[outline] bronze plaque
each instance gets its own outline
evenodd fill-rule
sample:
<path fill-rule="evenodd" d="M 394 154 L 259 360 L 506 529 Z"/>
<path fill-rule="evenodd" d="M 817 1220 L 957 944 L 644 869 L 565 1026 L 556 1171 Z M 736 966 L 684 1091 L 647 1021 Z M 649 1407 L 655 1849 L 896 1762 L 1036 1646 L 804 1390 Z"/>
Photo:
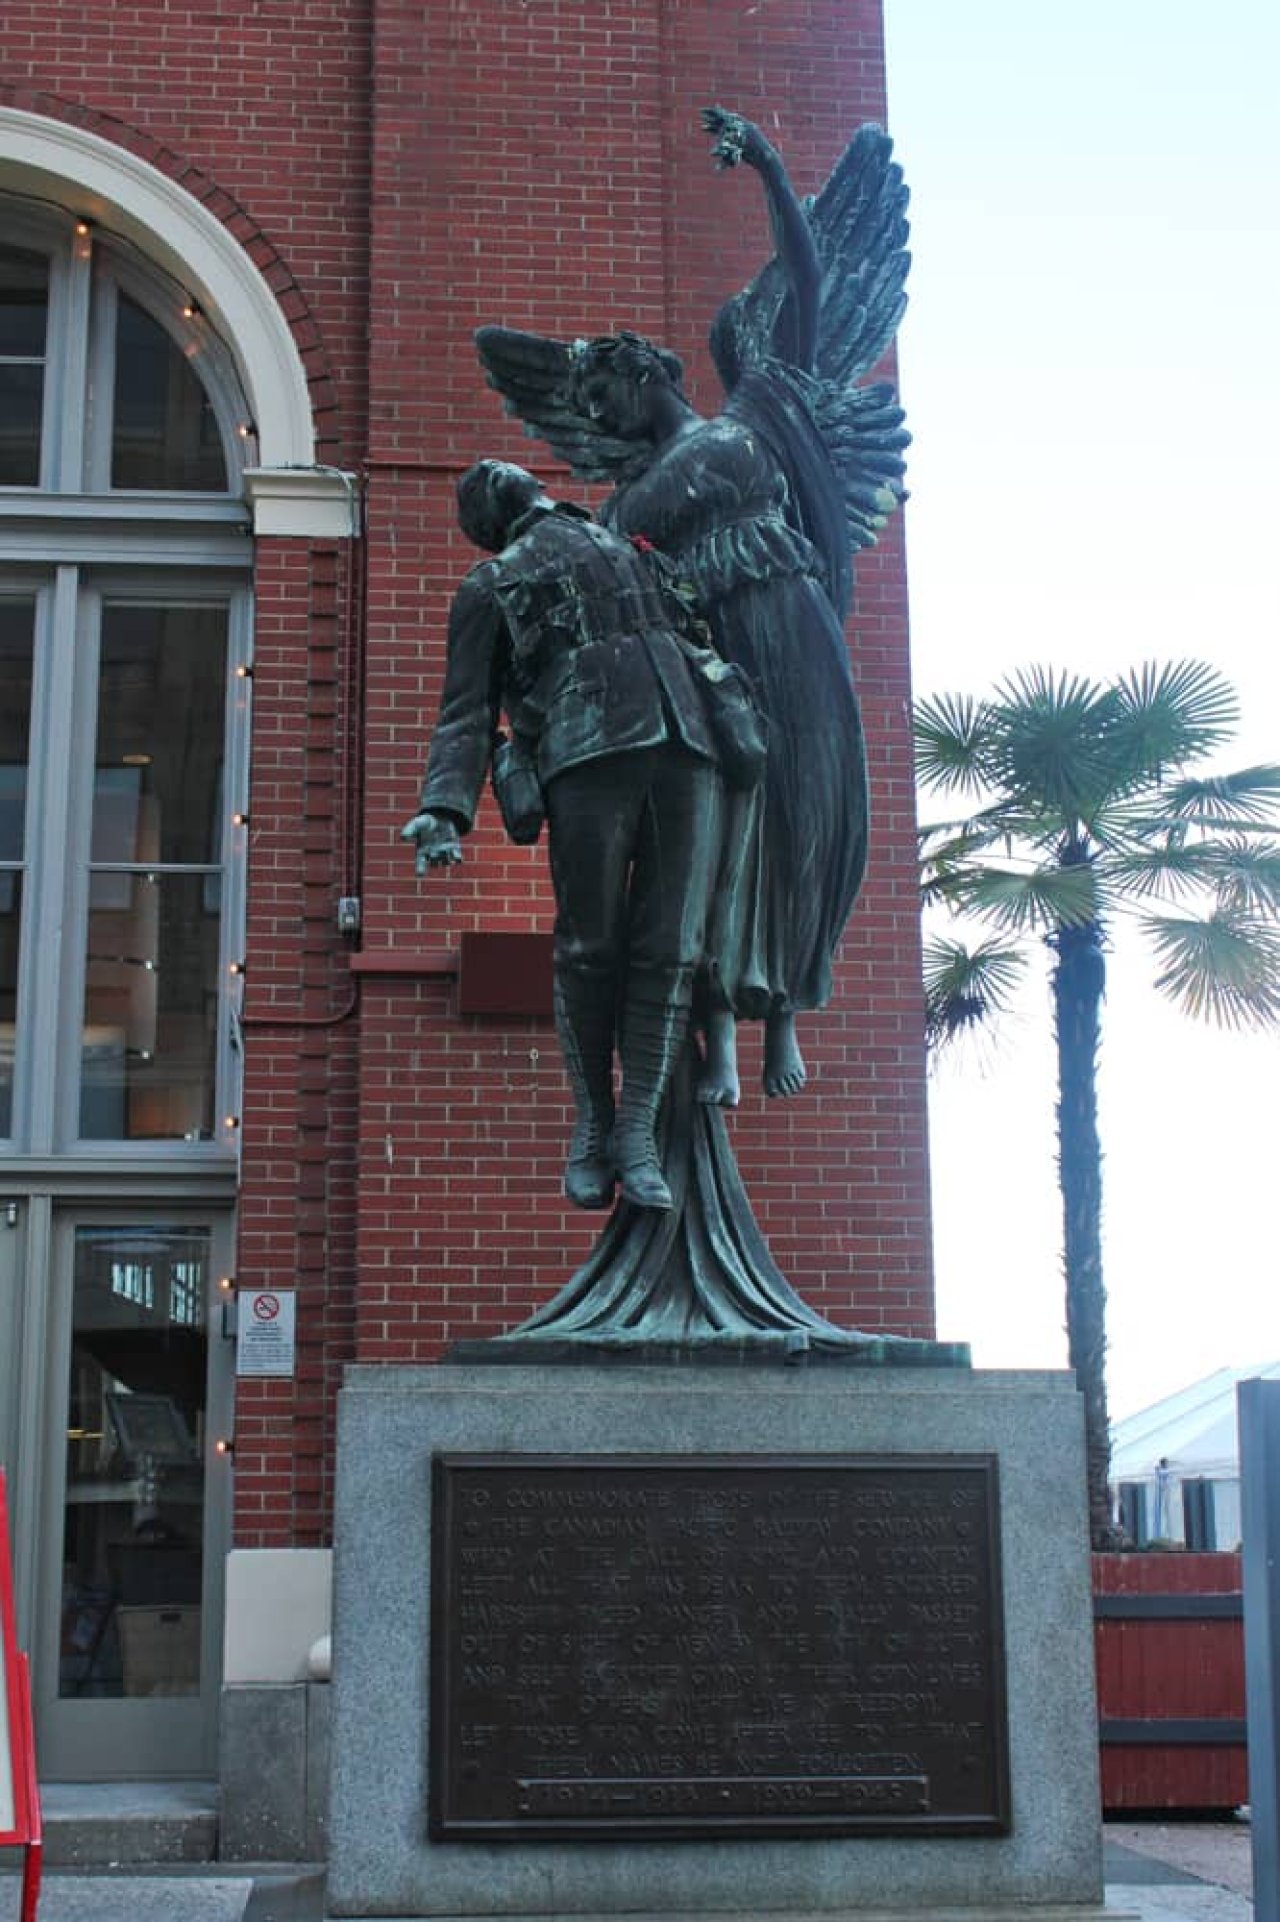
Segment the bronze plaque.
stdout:
<path fill-rule="evenodd" d="M 434 1459 L 430 1830 L 437 1839 L 761 1836 L 914 1832 L 991 1834 L 1009 1826 L 996 1460 L 992 1456 L 792 1457 L 442 1455 Z"/>

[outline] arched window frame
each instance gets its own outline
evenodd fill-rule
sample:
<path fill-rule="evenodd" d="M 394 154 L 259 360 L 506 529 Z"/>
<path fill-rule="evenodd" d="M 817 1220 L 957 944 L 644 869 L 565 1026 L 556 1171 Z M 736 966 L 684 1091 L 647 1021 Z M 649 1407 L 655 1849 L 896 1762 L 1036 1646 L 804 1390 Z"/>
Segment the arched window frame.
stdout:
<path fill-rule="evenodd" d="M 128 151 L 86 129 L 12 107 L 0 106 L 0 191 L 25 195 L 95 223 L 165 271 L 197 300 L 219 340 L 229 344 L 256 432 L 255 464 L 241 470 L 255 533 L 314 539 L 345 539 L 361 533 L 354 476 L 315 461 L 314 428 L 306 370 L 276 297 L 237 239 L 208 208 L 175 180 Z"/>
<path fill-rule="evenodd" d="M 82 514 L 92 515 L 94 502 L 104 517 L 138 496 L 193 502 L 205 499 L 244 501 L 246 468 L 252 464 L 253 420 L 228 347 L 217 335 L 193 296 L 114 236 L 76 221 L 58 206 L 43 207 L 0 192 L 0 228 L 5 246 L 42 256 L 50 265 L 40 477 L 35 488 L 0 487 L 0 511 L 21 511 L 23 495 L 37 495 L 46 516 L 74 496 L 83 502 Z M 115 329 L 121 291 L 149 314 L 164 330 L 206 392 L 218 427 L 228 486 L 215 490 L 114 488 L 111 482 Z"/>

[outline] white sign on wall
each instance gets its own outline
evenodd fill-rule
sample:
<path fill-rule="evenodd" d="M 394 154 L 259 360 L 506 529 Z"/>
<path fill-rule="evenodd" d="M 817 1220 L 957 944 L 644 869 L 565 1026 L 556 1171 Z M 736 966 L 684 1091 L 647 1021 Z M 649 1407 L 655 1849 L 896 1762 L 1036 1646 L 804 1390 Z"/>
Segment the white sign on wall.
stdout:
<path fill-rule="evenodd" d="M 236 1371 L 238 1376 L 271 1377 L 292 1377 L 295 1372 L 296 1348 L 296 1290 L 263 1289 L 241 1291 L 237 1299 L 237 1348 Z"/>

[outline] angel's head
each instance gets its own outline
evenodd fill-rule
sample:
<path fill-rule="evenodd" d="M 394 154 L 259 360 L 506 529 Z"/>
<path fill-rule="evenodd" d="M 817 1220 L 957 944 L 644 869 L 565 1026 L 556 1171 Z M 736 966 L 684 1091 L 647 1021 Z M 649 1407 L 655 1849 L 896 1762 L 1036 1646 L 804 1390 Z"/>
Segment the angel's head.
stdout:
<path fill-rule="evenodd" d="M 456 489 L 459 526 L 469 541 L 489 552 L 497 553 L 506 545 L 512 528 L 543 494 L 541 483 L 526 470 L 514 464 L 494 459 L 485 459 L 472 466 L 459 480 Z"/>
<path fill-rule="evenodd" d="M 678 355 L 633 332 L 624 330 L 615 335 L 597 337 L 576 344 L 574 355 L 575 400 L 605 433 L 627 441 L 653 437 L 656 413 L 674 397 L 681 405 L 688 406 L 683 391 L 683 365 Z"/>

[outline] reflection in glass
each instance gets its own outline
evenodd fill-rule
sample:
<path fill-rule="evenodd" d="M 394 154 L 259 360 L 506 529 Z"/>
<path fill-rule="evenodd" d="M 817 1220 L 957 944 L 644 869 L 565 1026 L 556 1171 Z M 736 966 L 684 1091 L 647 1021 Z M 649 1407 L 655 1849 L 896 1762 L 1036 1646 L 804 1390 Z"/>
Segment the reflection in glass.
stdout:
<path fill-rule="evenodd" d="M 195 490 L 225 492 L 229 483 L 217 422 L 202 384 L 165 328 L 122 293 L 118 301 L 111 484 L 116 489 Z"/>
<path fill-rule="evenodd" d="M 43 395 L 43 368 L 0 362 L 0 486 L 36 487 L 39 483 L 40 436 Z"/>
<path fill-rule="evenodd" d="M 33 601 L 0 601 L 0 1138 L 12 1134 L 12 1106 L 26 796 L 30 724 L 34 625 Z"/>
<path fill-rule="evenodd" d="M 219 917 L 209 899 L 207 875 L 103 869 L 91 875 L 81 1079 L 80 1134 L 83 1139 L 206 1140 L 213 1137 L 219 970 Z"/>
<path fill-rule="evenodd" d="M 13 1133 L 13 1085 L 15 1066 L 18 959 L 21 928 L 22 878 L 20 872 L 0 869 L 0 1139 Z"/>
<path fill-rule="evenodd" d="M 21 358 L 43 361 L 45 350 L 48 298 L 48 267 L 44 256 L 22 250 L 3 248 L 0 252 L 0 360 Z"/>
<path fill-rule="evenodd" d="M 172 607 L 109 603 L 102 612 L 92 862 L 215 864 L 221 860 L 220 796 L 225 722 L 227 627 L 226 606 Z"/>
<path fill-rule="evenodd" d="M 4 247 L 0 252 L 0 486 L 38 486 L 40 476 L 40 453 L 48 299 L 48 267 L 42 256 Z"/>
<path fill-rule="evenodd" d="M 74 1235 L 73 1318 L 66 1424 L 67 1449 L 62 1575 L 59 1693 L 62 1697 L 194 1696 L 200 1688 L 200 1661 L 207 1341 L 204 1309 L 211 1256 L 208 1230 L 151 1225 L 134 1227 L 80 1227 Z"/>
<path fill-rule="evenodd" d="M 206 1140 L 213 1137 L 219 973 L 219 866 L 222 851 L 227 619 L 226 607 L 109 603 L 103 608 L 93 811 L 80 1124 L 81 1139 Z"/>

